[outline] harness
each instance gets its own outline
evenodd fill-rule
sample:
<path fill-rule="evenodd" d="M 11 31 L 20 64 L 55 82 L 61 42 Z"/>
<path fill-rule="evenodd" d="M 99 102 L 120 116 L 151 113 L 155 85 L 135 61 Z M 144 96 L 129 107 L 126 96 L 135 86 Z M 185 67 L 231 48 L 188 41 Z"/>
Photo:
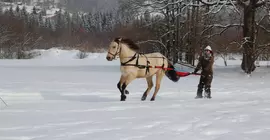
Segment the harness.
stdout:
<path fill-rule="evenodd" d="M 134 66 L 139 68 L 140 69 L 146 69 L 146 70 L 145 74 L 149 73 L 149 68 L 152 67 L 148 64 L 150 64 L 150 61 L 149 61 L 147 56 L 145 54 L 139 53 L 135 53 L 131 59 L 129 59 L 129 60 L 125 62 L 121 62 L 121 66 Z M 144 56 L 146 59 L 146 65 L 140 65 L 139 63 L 139 59 L 141 55 L 145 55 Z M 134 60 L 136 59 L 136 63 L 134 64 L 130 64 L 128 63 Z"/>
<path fill-rule="evenodd" d="M 170 75 L 174 75 L 176 74 L 177 76 L 184 77 L 190 75 L 202 75 L 197 73 L 183 72 L 179 72 L 175 70 L 173 66 L 170 66 L 165 68 L 164 66 L 164 62 L 166 58 L 164 56 L 160 57 L 147 57 L 145 54 L 141 53 L 137 53 L 137 52 L 131 57 L 125 57 L 127 58 L 131 58 L 125 62 L 121 62 L 121 66 L 131 66 L 136 67 L 140 69 L 146 69 L 145 74 L 146 76 L 148 72 L 149 74 L 149 69 L 152 68 L 156 68 L 161 69 L 165 71 L 169 71 L 169 76 Z M 161 58 L 163 59 L 163 63 L 162 66 L 151 66 L 149 61 L 148 58 Z M 109 52 L 111 51 L 107 52 L 113 56 L 113 59 L 116 59 L 116 56 L 121 53 L 121 49 L 122 49 L 120 46 L 120 42 L 118 42 L 118 47 L 115 53 L 113 53 Z M 146 59 L 146 65 L 143 65 L 139 64 L 139 60 L 141 56 L 142 54 Z M 136 59 L 136 63 L 134 64 L 129 64 L 134 60 Z M 171 74 L 170 72 L 171 70 L 172 72 Z"/>
<path fill-rule="evenodd" d="M 125 62 L 121 62 L 121 66 L 131 66 L 138 67 L 140 69 L 146 69 L 145 75 L 147 75 L 147 73 L 149 73 L 150 68 L 157 68 L 165 70 L 172 70 L 169 68 L 165 68 L 164 65 L 165 57 L 147 57 L 145 54 L 141 53 L 135 53 L 129 60 Z M 162 66 L 151 66 L 150 64 L 150 60 L 149 62 L 148 58 L 161 58 L 163 59 L 163 63 Z M 146 65 L 140 65 L 139 63 L 139 59 L 142 54 L 146 59 Z M 130 64 L 128 63 L 134 60 L 136 59 L 136 63 L 134 64 Z"/>
<path fill-rule="evenodd" d="M 148 57 L 143 53 L 135 53 L 129 60 L 125 62 L 121 62 L 121 66 L 131 66 L 138 67 L 140 69 L 146 69 L 145 75 L 147 75 L 147 73 L 149 73 L 150 68 L 159 68 L 164 69 L 164 63 L 165 57 Z M 154 66 L 154 67 L 150 65 L 150 60 L 149 62 L 148 58 L 161 58 L 163 59 L 163 63 L 162 66 Z M 119 53 L 120 55 L 121 49 L 120 44 L 118 44 L 118 47 L 116 53 L 114 54 L 110 52 L 107 52 L 113 56 L 113 59 L 116 59 L 116 57 Z M 140 65 L 139 63 L 139 59 L 142 54 L 146 59 L 146 65 Z M 134 64 L 130 64 L 128 63 L 134 60 L 136 59 L 136 63 Z"/>

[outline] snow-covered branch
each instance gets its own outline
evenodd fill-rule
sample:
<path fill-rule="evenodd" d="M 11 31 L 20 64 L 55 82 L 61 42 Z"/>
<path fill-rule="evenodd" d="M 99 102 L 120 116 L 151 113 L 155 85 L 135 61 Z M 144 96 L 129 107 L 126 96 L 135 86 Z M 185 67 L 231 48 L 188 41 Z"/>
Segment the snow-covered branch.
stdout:
<path fill-rule="evenodd" d="M 241 0 L 237 0 L 237 2 L 240 6 L 245 7 L 247 7 L 249 4 L 249 0 L 245 1 Z"/>
<path fill-rule="evenodd" d="M 263 25 L 258 25 L 258 27 L 259 27 L 265 31 L 265 32 L 270 33 L 270 30 L 265 28 Z"/>
<path fill-rule="evenodd" d="M 228 52 L 230 46 L 228 45 L 224 46 L 226 45 L 221 45 L 221 48 L 217 50 L 216 49 L 216 53 L 220 55 L 220 56 L 223 60 L 224 61 L 224 65 L 227 66 Z"/>
<path fill-rule="evenodd" d="M 167 51 L 167 47 L 166 46 L 162 41 L 158 40 L 146 40 L 144 41 L 140 41 L 135 43 L 137 44 L 150 43 L 157 43 L 161 45 L 164 49 L 166 51 Z"/>
<path fill-rule="evenodd" d="M 214 24 L 206 26 L 206 30 L 205 28 L 201 33 L 201 35 L 202 35 L 209 30 L 215 28 L 223 28 L 223 30 L 217 34 L 219 35 L 226 31 L 228 29 L 232 27 L 241 27 L 244 25 L 240 24 L 231 24 L 225 25 L 217 24 Z"/>
<path fill-rule="evenodd" d="M 262 44 L 257 46 L 257 49 L 253 52 L 255 53 L 255 57 L 254 60 L 257 60 L 258 57 L 265 52 L 266 52 L 270 49 L 269 46 L 270 48 L 270 43 L 266 43 L 268 44 Z"/>
<path fill-rule="evenodd" d="M 270 2 L 268 1 L 270 0 L 260 0 L 256 3 L 255 7 L 257 7 L 255 8 L 260 7 L 266 4 L 266 1 Z"/>

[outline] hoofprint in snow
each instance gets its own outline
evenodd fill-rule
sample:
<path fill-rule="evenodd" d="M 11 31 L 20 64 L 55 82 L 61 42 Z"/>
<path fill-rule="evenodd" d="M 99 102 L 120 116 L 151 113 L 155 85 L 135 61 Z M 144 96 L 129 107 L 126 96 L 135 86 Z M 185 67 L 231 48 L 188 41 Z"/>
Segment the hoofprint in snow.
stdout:
<path fill-rule="evenodd" d="M 43 51 L 40 57 L 30 60 L 0 60 L 0 96 L 8 103 L 7 108 L 1 101 L 0 120 L 0 140 L 7 140 L 111 140 L 133 140 L 137 139 L 152 140 L 162 140 L 166 139 L 175 140 L 229 140 L 268 140 L 270 135 L 270 105 L 269 68 L 262 66 L 257 68 L 251 77 L 247 77 L 240 69 L 240 60 L 228 61 L 229 66 L 224 68 L 222 60 L 216 60 L 214 71 L 215 71 L 212 89 L 213 99 L 194 99 L 196 93 L 199 76 L 193 75 L 181 78 L 178 83 L 173 83 L 167 78 L 163 79 L 160 91 L 153 103 L 148 97 L 143 103 L 140 99 L 147 86 L 145 79 L 137 79 L 127 87 L 130 92 L 125 102 L 120 102 L 120 94 L 116 86 L 120 76 L 119 67 L 119 61 L 107 62 L 104 54 L 90 54 L 88 58 L 81 60 L 74 58 L 75 53 L 71 51 L 51 50 Z M 193 71 L 190 69 L 183 69 L 187 71 Z"/>

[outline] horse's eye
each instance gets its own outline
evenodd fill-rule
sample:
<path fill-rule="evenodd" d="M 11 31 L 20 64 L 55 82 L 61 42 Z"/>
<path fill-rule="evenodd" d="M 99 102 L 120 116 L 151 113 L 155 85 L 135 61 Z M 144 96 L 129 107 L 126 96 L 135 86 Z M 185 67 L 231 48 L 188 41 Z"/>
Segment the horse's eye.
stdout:
<path fill-rule="evenodd" d="M 114 50 L 116 47 L 117 46 L 113 46 Z"/>

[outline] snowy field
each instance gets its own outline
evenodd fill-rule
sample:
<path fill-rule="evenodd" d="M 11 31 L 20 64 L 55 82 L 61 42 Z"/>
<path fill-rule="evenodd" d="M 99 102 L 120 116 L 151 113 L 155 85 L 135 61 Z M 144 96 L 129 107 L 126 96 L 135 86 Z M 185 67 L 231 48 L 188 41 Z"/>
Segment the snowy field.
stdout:
<path fill-rule="evenodd" d="M 270 68 L 262 66 L 257 68 L 251 77 L 247 77 L 240 69 L 240 60 L 234 60 L 228 61 L 229 67 L 224 67 L 221 59 L 215 61 L 214 78 L 212 86 L 212 99 L 194 99 L 199 81 L 199 76 L 189 76 L 181 78 L 178 83 L 173 83 L 165 76 L 155 102 L 150 101 L 154 88 L 145 102 L 139 101 L 146 88 L 146 82 L 143 78 L 135 80 L 127 88 L 130 92 L 125 102 L 120 102 L 120 94 L 116 86 L 120 76 L 119 67 L 119 61 L 107 62 L 104 54 L 90 54 L 88 58 L 80 60 L 75 58 L 76 51 L 63 51 L 52 49 L 48 51 L 43 51 L 41 56 L 31 60 L 0 60 L 0 96 L 8 104 L 7 108 L 0 100 L 0 140 L 165 140 L 268 140 L 270 136 Z M 181 69 L 187 71 L 193 71 L 193 69 Z"/>

